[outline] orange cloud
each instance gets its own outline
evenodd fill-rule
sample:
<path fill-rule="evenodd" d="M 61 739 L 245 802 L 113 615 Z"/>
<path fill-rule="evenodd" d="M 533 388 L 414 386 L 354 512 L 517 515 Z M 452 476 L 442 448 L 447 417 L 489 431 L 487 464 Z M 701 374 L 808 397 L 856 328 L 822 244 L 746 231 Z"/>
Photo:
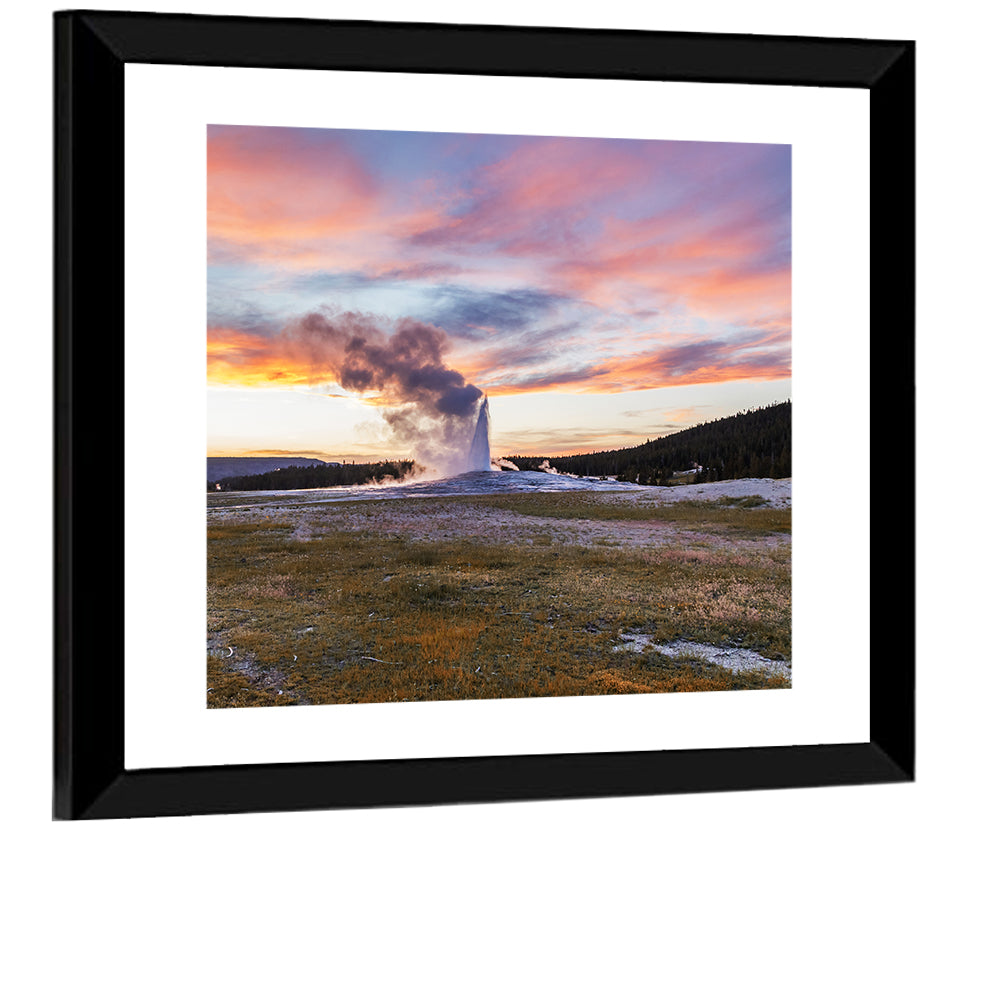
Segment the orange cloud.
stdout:
<path fill-rule="evenodd" d="M 296 357 L 280 342 L 255 334 L 228 328 L 209 328 L 207 344 L 207 381 L 211 385 L 250 386 L 304 386 L 317 384 L 322 381 L 317 378 L 314 365 L 306 358 Z"/>
<path fill-rule="evenodd" d="M 777 270 L 749 271 L 731 271 L 715 269 L 693 277 L 686 283 L 683 294 L 688 307 L 702 316 L 710 318 L 735 317 L 739 322 L 751 317 L 786 315 L 791 307 L 791 275 L 789 267 Z"/>

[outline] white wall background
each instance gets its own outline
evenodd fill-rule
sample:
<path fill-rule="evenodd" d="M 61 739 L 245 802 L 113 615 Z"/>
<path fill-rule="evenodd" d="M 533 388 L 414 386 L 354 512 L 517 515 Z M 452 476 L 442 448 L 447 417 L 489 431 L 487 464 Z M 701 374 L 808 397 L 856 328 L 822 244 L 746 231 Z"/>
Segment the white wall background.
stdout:
<path fill-rule="evenodd" d="M 918 781 L 915 785 L 640 799 L 66 824 L 50 822 L 50 512 L 49 508 L 51 232 L 51 4 L 15 5 L 5 18 L 3 169 L 4 389 L 4 637 L 2 719 L 4 874 L 0 883 L 0 981 L 10 996 L 192 997 L 323 996 L 765 997 L 984 996 L 995 989 L 996 797 L 994 715 L 997 658 L 990 614 L 995 603 L 994 452 L 988 440 L 998 325 L 992 287 L 996 263 L 995 85 L 988 4 L 867 2 L 558 3 L 551 0 L 492 2 L 158 2 L 143 6 L 165 11 L 907 38 L 918 39 L 919 166 L 918 427 Z M 879 567 L 876 592 L 889 608 L 895 583 L 892 567 Z M 849 489 L 850 471 L 837 468 L 830 489 Z M 899 503 L 886 481 L 878 503 Z"/>

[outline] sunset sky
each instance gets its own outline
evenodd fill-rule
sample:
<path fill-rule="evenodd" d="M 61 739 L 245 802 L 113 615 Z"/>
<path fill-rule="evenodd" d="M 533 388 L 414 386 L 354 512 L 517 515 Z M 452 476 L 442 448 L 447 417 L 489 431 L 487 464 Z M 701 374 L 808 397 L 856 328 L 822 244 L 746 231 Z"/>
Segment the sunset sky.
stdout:
<path fill-rule="evenodd" d="M 211 125 L 208 129 L 208 455 L 295 454 L 338 460 L 412 456 L 387 416 L 422 404 L 431 384 L 443 413 L 477 387 L 490 397 L 493 454 L 564 454 L 627 446 L 742 409 L 791 398 L 791 146 L 778 145 L 332 130 Z M 366 352 L 361 363 L 353 349 L 363 340 Z"/>

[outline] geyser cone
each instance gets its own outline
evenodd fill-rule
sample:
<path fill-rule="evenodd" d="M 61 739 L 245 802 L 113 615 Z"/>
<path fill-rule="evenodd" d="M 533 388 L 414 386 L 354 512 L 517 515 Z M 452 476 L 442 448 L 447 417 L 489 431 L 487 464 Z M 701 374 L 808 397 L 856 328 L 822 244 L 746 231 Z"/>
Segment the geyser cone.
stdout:
<path fill-rule="evenodd" d="M 487 397 L 484 395 L 479 407 L 478 415 L 471 443 L 469 458 L 469 471 L 491 471 L 491 465 L 489 430 L 489 410 Z"/>

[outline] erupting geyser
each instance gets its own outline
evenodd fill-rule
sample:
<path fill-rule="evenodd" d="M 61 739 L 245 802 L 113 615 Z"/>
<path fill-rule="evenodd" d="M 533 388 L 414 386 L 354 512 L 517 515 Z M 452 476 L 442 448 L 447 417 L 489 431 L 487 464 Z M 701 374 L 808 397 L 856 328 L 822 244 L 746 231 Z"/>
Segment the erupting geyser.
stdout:
<path fill-rule="evenodd" d="M 280 341 L 283 354 L 312 369 L 316 380 L 334 382 L 349 394 L 368 397 L 378 405 L 396 447 L 411 454 L 424 471 L 450 476 L 472 471 L 490 471 L 489 410 L 485 394 L 445 361 L 449 338 L 442 329 L 406 316 L 388 326 L 385 318 L 358 312 L 345 312 L 327 307 L 290 321 L 281 331 Z"/>
<path fill-rule="evenodd" d="M 491 465 L 489 430 L 489 410 L 487 397 L 483 395 L 479 408 L 478 415 L 471 443 L 469 455 L 469 471 L 491 471 Z"/>

